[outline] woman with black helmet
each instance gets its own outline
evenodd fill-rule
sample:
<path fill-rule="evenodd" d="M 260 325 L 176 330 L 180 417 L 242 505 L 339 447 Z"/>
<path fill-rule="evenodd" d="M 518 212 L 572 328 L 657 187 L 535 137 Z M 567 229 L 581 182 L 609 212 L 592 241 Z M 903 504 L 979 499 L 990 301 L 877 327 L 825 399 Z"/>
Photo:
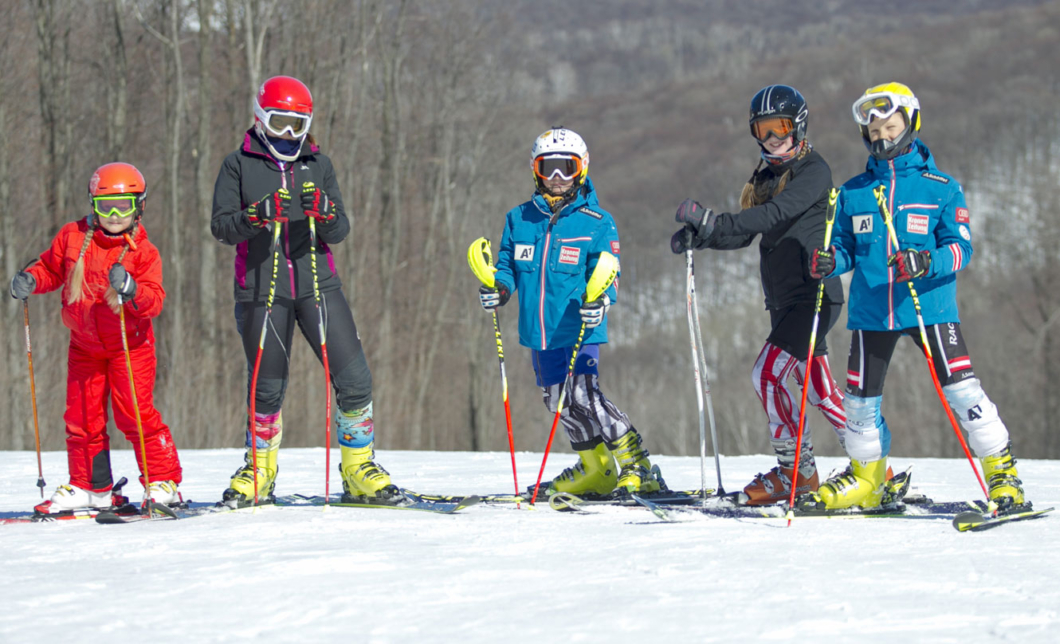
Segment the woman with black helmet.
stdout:
<path fill-rule="evenodd" d="M 741 193 L 741 212 L 716 214 L 689 198 L 680 205 L 676 218 L 684 226 L 673 235 L 670 248 L 678 255 L 690 249 L 733 250 L 748 247 L 759 234 L 760 268 L 766 308 L 771 317 L 771 331 L 752 371 L 752 382 L 768 417 L 771 444 L 778 457 L 778 466 L 758 475 L 737 496 L 739 502 L 755 505 L 773 504 L 790 497 L 792 479 L 796 477 L 798 493 L 816 490 L 819 482 L 808 425 L 804 431 L 797 479 L 794 470 L 799 409 L 786 383 L 793 374 L 801 386 L 805 381 L 807 355 L 819 281 L 812 278 L 806 270 L 806 257 L 824 241 L 826 203 L 832 186 L 831 169 L 806 138 L 808 112 L 805 98 L 795 89 L 785 85 L 771 85 L 759 91 L 751 101 L 749 127 L 761 150 L 761 160 Z M 845 418 L 841 393 L 830 374 L 825 337 L 839 316 L 843 300 L 842 286 L 836 278 L 826 280 L 818 336 L 810 367 L 808 401 L 819 409 L 842 441 Z"/>

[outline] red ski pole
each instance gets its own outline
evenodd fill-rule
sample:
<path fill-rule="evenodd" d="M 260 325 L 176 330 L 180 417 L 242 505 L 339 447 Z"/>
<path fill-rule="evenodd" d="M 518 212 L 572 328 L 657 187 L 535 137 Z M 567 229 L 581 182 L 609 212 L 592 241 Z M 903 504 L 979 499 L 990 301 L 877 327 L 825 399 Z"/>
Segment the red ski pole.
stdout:
<path fill-rule="evenodd" d="M 805 423 L 805 418 L 807 394 L 811 384 L 811 373 L 820 313 L 822 305 L 825 284 L 823 278 L 819 284 L 811 332 L 800 406 L 799 423 L 797 432 L 794 468 L 792 479 L 792 486 L 787 515 L 787 525 L 790 527 L 793 516 L 801 452 L 801 447 Z M 824 244 L 823 248 L 827 251 L 830 245 L 839 191 L 834 188 L 830 190 L 826 212 Z"/>
<path fill-rule="evenodd" d="M 509 447 L 512 467 L 515 497 L 520 495 L 514 451 L 514 444 L 508 390 L 501 332 L 499 324 L 499 316 L 495 308 L 493 312 L 493 322 L 499 360 L 503 399 Z M 492 288 L 495 284 L 494 274 L 496 270 L 492 265 L 492 255 L 489 241 L 484 238 L 479 238 L 472 243 L 468 251 L 468 261 L 471 269 L 484 285 Z M 521 509 L 521 503 L 517 502 L 517 509 Z"/>
<path fill-rule="evenodd" d="M 267 335 L 268 323 L 275 297 L 281 249 L 280 242 L 282 223 L 287 220 L 276 217 L 273 222 L 273 231 L 272 250 L 274 258 L 269 291 L 267 299 L 251 381 L 249 396 L 249 415 L 251 438 L 251 449 L 254 486 L 254 496 L 252 504 L 257 506 L 259 493 L 258 486 L 256 411 L 256 392 L 262 354 Z"/>
<path fill-rule="evenodd" d="M 950 407 L 946 399 L 933 363 L 933 358 L 927 335 L 917 292 L 911 280 L 907 282 L 916 313 L 922 346 L 935 389 L 954 431 L 979 483 L 988 503 L 988 513 L 996 515 L 997 505 L 990 499 L 988 490 L 971 454 L 968 446 Z M 889 208 L 886 202 L 884 185 L 880 185 L 874 191 L 880 212 L 887 227 L 891 242 L 894 246 L 895 252 L 901 251 Z"/>
<path fill-rule="evenodd" d="M 583 301 L 587 303 L 597 300 L 612 283 L 617 276 L 619 269 L 619 262 L 617 257 L 605 251 L 601 253 L 597 264 L 588 282 Z M 567 384 L 573 376 L 576 359 L 583 341 L 586 327 L 583 321 L 577 340 L 573 349 L 570 363 L 561 388 L 557 403 L 557 407 L 532 497 L 530 502 L 532 506 L 535 503 L 555 432 L 559 422 L 565 398 Z"/>

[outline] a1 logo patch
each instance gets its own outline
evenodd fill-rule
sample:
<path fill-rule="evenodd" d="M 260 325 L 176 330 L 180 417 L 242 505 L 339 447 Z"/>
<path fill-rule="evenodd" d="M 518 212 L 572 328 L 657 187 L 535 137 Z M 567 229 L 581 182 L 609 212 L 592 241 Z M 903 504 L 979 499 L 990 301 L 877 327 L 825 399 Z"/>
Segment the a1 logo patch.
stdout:
<path fill-rule="evenodd" d="M 871 215 L 852 216 L 853 229 L 855 234 L 867 234 L 873 232 L 873 216 Z"/>
<path fill-rule="evenodd" d="M 525 244 L 515 244 L 514 255 L 516 261 L 524 261 L 526 262 L 533 261 L 535 248 L 533 245 Z"/>
<path fill-rule="evenodd" d="M 911 234 L 918 234 L 927 235 L 929 231 L 929 219 L 928 215 L 910 214 L 907 217 L 907 232 Z"/>
<path fill-rule="evenodd" d="M 970 223 L 970 212 L 968 208 L 960 207 L 956 209 L 955 218 L 957 223 Z"/>

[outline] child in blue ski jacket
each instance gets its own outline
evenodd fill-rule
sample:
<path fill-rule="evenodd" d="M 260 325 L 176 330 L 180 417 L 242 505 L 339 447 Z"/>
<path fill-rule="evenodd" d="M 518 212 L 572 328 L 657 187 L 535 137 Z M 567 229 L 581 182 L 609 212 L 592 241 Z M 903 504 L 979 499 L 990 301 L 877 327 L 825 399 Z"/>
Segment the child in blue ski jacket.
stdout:
<path fill-rule="evenodd" d="M 920 104 L 908 86 L 893 82 L 870 88 L 852 106 L 870 155 L 865 173 L 850 179 L 841 189 L 832 249 L 815 249 L 810 259 L 810 273 L 816 276 L 835 276 L 853 270 L 849 293 L 848 328 L 853 332 L 849 357 L 845 406 L 847 414 L 846 450 L 851 459 L 850 469 L 822 484 L 818 492 L 799 498 L 803 506 L 831 509 L 880 506 L 891 486 L 885 483 L 891 435 L 881 412 L 884 377 L 899 337 L 909 335 L 923 351 L 915 306 L 906 281 L 914 280 L 935 370 L 948 403 L 968 435 L 968 443 L 980 458 L 991 497 L 1003 511 L 1024 506 L 1024 494 L 1010 449 L 1009 432 L 975 376 L 961 331 L 956 298 L 956 273 L 968 265 L 972 255 L 970 215 L 960 183 L 939 170 L 927 146 L 916 138 L 920 127 Z M 875 193 L 880 187 L 899 243 L 894 246 Z"/>
<path fill-rule="evenodd" d="M 581 495 L 609 495 L 617 489 L 643 493 L 661 490 L 661 481 L 651 465 L 640 435 L 625 414 L 603 395 L 598 385 L 599 345 L 607 342 L 606 311 L 617 299 L 617 279 L 598 300 L 587 304 L 582 301 L 587 282 L 603 251 L 620 256 L 618 233 L 612 216 L 601 208 L 588 174 L 589 154 L 582 137 L 567 128 L 553 128 L 537 138 L 530 153 L 537 189 L 533 198 L 508 212 L 496 263 L 496 286 L 480 288 L 481 304 L 488 312 L 506 303 L 514 291 L 519 293 L 519 343 L 531 349 L 538 386 L 542 387 L 545 406 L 554 414 L 582 323 L 587 330 L 575 364 L 574 376 L 567 386 L 561 421 L 580 460 L 549 483 L 546 495 L 561 491 Z"/>

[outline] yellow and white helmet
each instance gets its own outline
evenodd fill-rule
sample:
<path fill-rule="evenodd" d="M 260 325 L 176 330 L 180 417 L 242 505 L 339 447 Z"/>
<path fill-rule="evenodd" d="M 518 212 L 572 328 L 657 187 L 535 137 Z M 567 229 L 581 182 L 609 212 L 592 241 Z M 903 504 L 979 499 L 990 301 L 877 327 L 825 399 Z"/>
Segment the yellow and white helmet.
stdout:
<path fill-rule="evenodd" d="M 917 137 L 921 126 L 919 101 L 910 88 L 902 83 L 891 82 L 868 88 L 852 105 L 853 116 L 860 128 L 864 142 L 873 157 L 882 160 L 892 159 L 905 151 Z M 907 126 L 904 132 L 894 141 L 881 140 L 874 143 L 870 141 L 868 126 L 875 118 L 886 119 L 900 110 L 904 116 Z"/>
<path fill-rule="evenodd" d="M 587 177 L 590 158 L 586 144 L 580 135 L 569 129 L 558 126 L 543 133 L 535 139 L 531 152 L 531 165 L 535 179 L 535 185 L 542 194 L 548 194 L 543 182 L 558 175 L 565 180 L 573 180 L 573 184 L 566 194 L 573 194 L 584 184 Z"/>

